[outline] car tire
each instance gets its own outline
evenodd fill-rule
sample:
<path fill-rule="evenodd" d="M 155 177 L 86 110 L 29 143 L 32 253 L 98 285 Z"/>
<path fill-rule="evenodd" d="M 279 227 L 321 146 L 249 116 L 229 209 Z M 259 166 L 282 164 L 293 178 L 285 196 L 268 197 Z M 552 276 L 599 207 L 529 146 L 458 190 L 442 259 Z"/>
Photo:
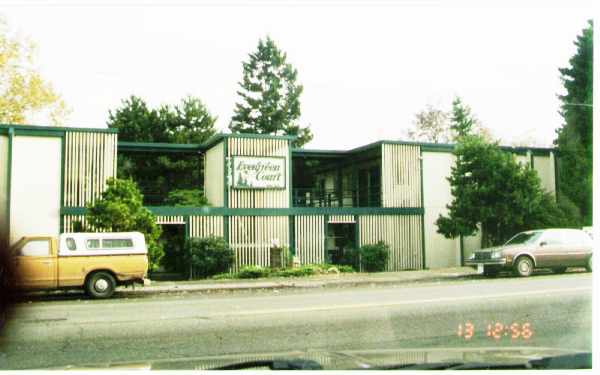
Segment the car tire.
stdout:
<path fill-rule="evenodd" d="M 116 282 L 114 277 L 110 273 L 101 271 L 102 272 L 96 272 L 90 275 L 87 279 L 85 285 L 85 289 L 87 293 L 91 298 L 98 299 L 110 298 L 113 294 L 115 290 L 116 286 Z"/>
<path fill-rule="evenodd" d="M 522 277 L 526 277 L 530 276 L 533 272 L 534 267 L 532 259 L 526 256 L 520 256 L 516 261 L 514 270 L 517 275 Z"/>
<path fill-rule="evenodd" d="M 591 255 L 588 259 L 588 260 L 585 267 L 587 272 L 592 272 L 592 257 Z"/>
<path fill-rule="evenodd" d="M 557 274 L 561 274 L 566 272 L 567 267 L 555 267 L 557 268 L 553 268 L 552 271 Z"/>

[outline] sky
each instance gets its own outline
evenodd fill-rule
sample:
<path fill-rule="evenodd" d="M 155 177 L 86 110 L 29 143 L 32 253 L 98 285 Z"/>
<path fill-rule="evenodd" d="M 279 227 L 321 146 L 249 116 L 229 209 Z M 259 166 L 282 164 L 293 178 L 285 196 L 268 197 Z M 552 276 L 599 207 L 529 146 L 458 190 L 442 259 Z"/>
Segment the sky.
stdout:
<path fill-rule="evenodd" d="M 259 39 L 269 35 L 287 55 L 289 61 L 298 71 L 298 80 L 303 86 L 300 124 L 311 126 L 315 138 L 305 147 L 320 149 L 348 149 L 383 139 L 406 139 L 405 132 L 412 126 L 416 113 L 429 105 L 449 111 L 453 97 L 460 96 L 472 109 L 473 114 L 505 144 L 525 140 L 540 146 L 551 145 L 556 129 L 562 125 L 557 95 L 564 93 L 558 69 L 566 66 L 576 50 L 573 42 L 593 15 L 591 1 L 488 1 L 485 6 L 469 1 L 289 1 L 95 1 L 22 1 L 0 1 L 0 13 L 11 29 L 35 42 L 38 46 L 37 65 L 42 74 L 62 96 L 72 112 L 64 125 L 83 127 L 106 127 L 109 110 L 118 108 L 122 100 L 132 95 L 140 96 L 151 105 L 176 104 L 187 95 L 199 97 L 217 119 L 217 129 L 226 131 L 237 99 L 238 82 L 242 79 L 242 63 L 256 48 Z"/>

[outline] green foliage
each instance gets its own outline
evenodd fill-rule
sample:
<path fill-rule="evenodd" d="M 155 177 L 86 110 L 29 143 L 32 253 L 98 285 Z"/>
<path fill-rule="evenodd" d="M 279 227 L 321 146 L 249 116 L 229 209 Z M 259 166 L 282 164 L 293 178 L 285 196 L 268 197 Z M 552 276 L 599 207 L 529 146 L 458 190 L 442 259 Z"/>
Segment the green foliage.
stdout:
<path fill-rule="evenodd" d="M 302 128 L 296 123 L 301 113 L 299 99 L 304 87 L 296 83 L 297 71 L 286 60 L 286 54 L 279 49 L 271 38 L 267 37 L 265 41 L 259 40 L 257 52 L 249 54 L 249 62 L 243 62 L 243 78 L 239 85 L 241 89 L 238 93 L 242 100 L 236 105 L 229 129 L 234 133 L 249 133 L 298 136 L 294 146 L 299 147 L 310 141 L 314 137 L 308 127 Z"/>
<path fill-rule="evenodd" d="M 133 96 L 122 102 L 121 108 L 109 112 L 108 128 L 119 129 L 119 141 L 178 143 L 203 143 L 215 134 L 215 125 L 216 118 L 211 115 L 199 99 L 191 97 L 184 98 L 180 104 L 175 106 L 164 105 L 157 109 L 152 109 L 140 98 Z M 131 178 L 137 182 L 144 195 L 147 204 L 158 205 L 163 204 L 167 193 L 175 189 L 195 189 L 203 183 L 203 163 L 199 155 L 181 154 L 158 155 L 154 154 L 119 154 L 118 160 L 118 176 L 122 178 Z"/>
<path fill-rule="evenodd" d="M 228 271 L 233 264 L 234 260 L 234 252 L 222 237 L 211 236 L 203 238 L 191 238 L 186 241 L 184 254 L 185 254 L 186 263 L 192 266 L 192 276 L 204 278 Z"/>
<path fill-rule="evenodd" d="M 336 265 L 337 269 L 342 273 L 352 273 L 356 272 L 355 268 L 353 266 L 349 265 Z"/>
<path fill-rule="evenodd" d="M 110 232 L 126 232 L 135 231 L 143 233 L 147 244 L 150 270 L 156 269 L 163 255 L 163 249 L 158 240 L 161 234 L 161 227 L 156 224 L 155 218 L 150 211 L 142 205 L 142 196 L 133 180 L 125 180 L 110 178 L 107 182 L 107 188 L 96 202 L 87 206 L 86 220 L 90 229 L 103 230 Z"/>
<path fill-rule="evenodd" d="M 343 255 L 340 261 L 342 265 L 353 267 L 351 268 L 358 270 L 360 269 L 360 249 L 349 248 L 345 248 L 347 249 L 344 249 Z"/>
<path fill-rule="evenodd" d="M 196 189 L 180 189 L 169 192 L 165 200 L 165 204 L 169 206 L 204 206 L 208 205 L 208 201 L 204 195 L 202 190 Z"/>
<path fill-rule="evenodd" d="M 269 277 L 271 269 L 257 266 L 243 266 L 237 274 L 236 277 L 242 279 L 251 279 Z"/>
<path fill-rule="evenodd" d="M 580 224 L 586 226 L 592 225 L 592 185 L 593 123 L 593 23 L 590 19 L 587 26 L 575 42 L 578 51 L 569 61 L 570 67 L 559 69 L 567 95 L 558 96 L 562 102 L 561 113 L 565 124 L 557 130 L 557 139 L 553 142 L 558 146 L 559 152 L 558 174 L 559 190 L 579 208 L 582 216 Z"/>
<path fill-rule="evenodd" d="M 389 246 L 382 241 L 380 241 L 375 244 L 364 245 L 360 249 L 360 257 L 362 269 L 367 272 L 378 272 L 385 271 L 387 263 L 389 256 Z"/>
<path fill-rule="evenodd" d="M 450 129 L 455 133 L 457 138 L 471 134 L 474 123 L 470 108 L 466 105 L 462 103 L 462 100 L 457 96 L 452 103 L 451 124 Z"/>
<path fill-rule="evenodd" d="M 449 178 L 453 200 L 448 206 L 449 211 L 447 216 L 440 215 L 436 223 L 439 232 L 448 238 L 474 235 L 478 230 L 478 224 L 481 224 L 483 242 L 484 246 L 501 244 L 517 232 L 531 229 L 566 226 L 571 219 L 557 205 L 553 197 L 542 190 L 539 179 L 535 171 L 516 162 L 512 154 L 502 151 L 496 143 L 487 143 L 479 136 L 464 136 L 455 148 L 456 162 Z"/>

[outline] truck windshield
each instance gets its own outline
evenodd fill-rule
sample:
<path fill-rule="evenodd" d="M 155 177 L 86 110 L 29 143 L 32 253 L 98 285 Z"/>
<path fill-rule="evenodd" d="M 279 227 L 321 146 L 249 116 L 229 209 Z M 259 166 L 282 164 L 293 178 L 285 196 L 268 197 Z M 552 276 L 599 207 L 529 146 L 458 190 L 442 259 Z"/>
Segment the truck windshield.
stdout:
<path fill-rule="evenodd" d="M 505 245 L 527 244 L 530 244 L 536 242 L 539 237 L 541 236 L 542 232 L 523 232 L 516 235 L 508 241 Z"/>

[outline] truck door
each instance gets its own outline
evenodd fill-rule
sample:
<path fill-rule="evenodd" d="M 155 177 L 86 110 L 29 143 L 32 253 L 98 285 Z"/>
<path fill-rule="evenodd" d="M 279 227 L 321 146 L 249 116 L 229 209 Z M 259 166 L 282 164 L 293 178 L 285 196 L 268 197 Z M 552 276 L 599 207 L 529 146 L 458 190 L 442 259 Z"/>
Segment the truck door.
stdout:
<path fill-rule="evenodd" d="M 51 238 L 32 238 L 26 242 L 17 250 L 16 257 L 16 270 L 18 277 L 18 283 L 22 288 L 31 289 L 40 289 L 55 288 L 57 284 L 56 280 L 57 276 L 56 271 L 56 258 L 51 246 Z"/>

